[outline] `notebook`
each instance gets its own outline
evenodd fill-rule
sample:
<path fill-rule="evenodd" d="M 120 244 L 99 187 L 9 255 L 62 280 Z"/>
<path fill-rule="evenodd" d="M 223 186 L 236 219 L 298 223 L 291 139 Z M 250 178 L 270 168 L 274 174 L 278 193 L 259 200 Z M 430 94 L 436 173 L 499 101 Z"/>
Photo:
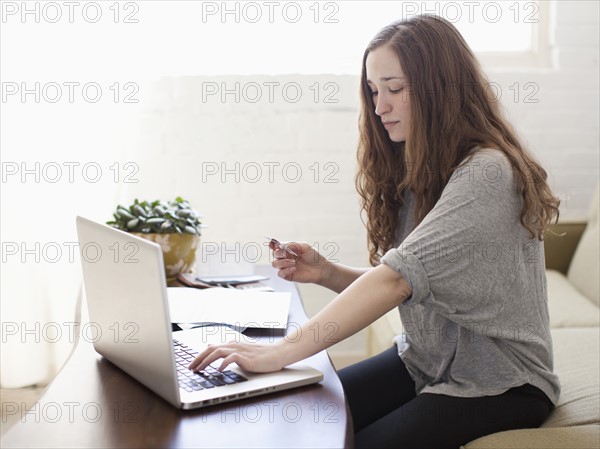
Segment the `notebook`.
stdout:
<path fill-rule="evenodd" d="M 99 332 L 93 343 L 97 352 L 175 407 L 186 409 L 198 408 L 297 387 L 321 381 L 324 377 L 320 371 L 301 363 L 291 365 L 278 372 L 263 374 L 250 373 L 231 363 L 223 373 L 216 369 L 220 361 L 215 362 L 202 373 L 194 373 L 186 369 L 190 360 L 208 344 L 230 341 L 249 341 L 247 337 L 226 326 L 216 326 L 172 332 L 162 251 L 158 244 L 79 216 L 76 220 L 84 283 L 90 321 Z M 224 316 L 222 322 L 228 322 Z"/>

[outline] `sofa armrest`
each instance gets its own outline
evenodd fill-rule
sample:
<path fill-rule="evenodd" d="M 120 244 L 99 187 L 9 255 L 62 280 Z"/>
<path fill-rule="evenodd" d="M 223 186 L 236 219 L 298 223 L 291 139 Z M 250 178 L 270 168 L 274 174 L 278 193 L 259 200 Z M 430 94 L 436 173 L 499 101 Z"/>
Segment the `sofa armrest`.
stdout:
<path fill-rule="evenodd" d="M 571 221 L 565 221 L 550 225 L 544 236 L 544 247 L 546 268 L 556 270 L 566 275 L 571 261 L 578 243 L 588 222 L 584 220 L 573 220 Z"/>

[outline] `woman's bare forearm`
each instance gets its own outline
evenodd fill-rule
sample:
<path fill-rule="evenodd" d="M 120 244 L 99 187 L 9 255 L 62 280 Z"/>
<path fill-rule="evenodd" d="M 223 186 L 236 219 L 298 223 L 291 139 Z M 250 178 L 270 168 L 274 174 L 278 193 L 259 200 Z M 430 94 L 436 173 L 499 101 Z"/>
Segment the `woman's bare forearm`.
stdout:
<path fill-rule="evenodd" d="M 284 366 L 306 358 L 350 336 L 364 328 L 386 313 L 399 305 L 412 294 L 410 286 L 403 276 L 386 265 L 381 265 L 362 275 L 309 321 L 276 344 Z"/>
<path fill-rule="evenodd" d="M 336 263 L 328 262 L 325 266 L 324 272 L 321 280 L 320 285 L 329 289 L 337 293 L 341 293 L 343 291 L 358 278 L 370 270 L 372 268 L 356 268 Z"/>

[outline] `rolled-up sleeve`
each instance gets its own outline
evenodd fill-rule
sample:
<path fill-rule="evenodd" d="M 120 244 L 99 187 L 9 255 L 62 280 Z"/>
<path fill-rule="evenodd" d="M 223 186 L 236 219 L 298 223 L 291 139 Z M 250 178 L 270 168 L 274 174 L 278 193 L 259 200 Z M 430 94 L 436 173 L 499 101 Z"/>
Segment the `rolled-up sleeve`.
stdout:
<path fill-rule="evenodd" d="M 422 221 L 404 240 L 398 248 L 390 249 L 380 261 L 402 274 L 412 288 L 412 296 L 400 307 L 408 307 L 421 304 L 451 318 L 466 314 L 495 300 L 500 308 L 502 300 L 509 293 L 522 252 L 522 240 L 527 231 L 519 223 L 521 204 L 520 195 L 516 190 L 510 163 L 504 154 L 498 150 L 481 150 L 468 161 L 455 170 L 437 203 Z"/>
<path fill-rule="evenodd" d="M 418 257 L 406 247 L 401 245 L 399 248 L 388 251 L 381 262 L 391 267 L 402 275 L 410 285 L 412 290 L 412 294 L 408 301 L 412 304 L 422 302 L 430 293 L 430 289 L 428 276 L 426 271 Z"/>

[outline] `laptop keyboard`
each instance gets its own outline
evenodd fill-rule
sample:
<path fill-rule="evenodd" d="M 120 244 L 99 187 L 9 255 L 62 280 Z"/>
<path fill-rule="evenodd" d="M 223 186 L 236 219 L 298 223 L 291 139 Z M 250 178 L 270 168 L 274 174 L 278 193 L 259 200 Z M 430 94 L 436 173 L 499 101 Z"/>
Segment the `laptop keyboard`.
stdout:
<path fill-rule="evenodd" d="M 189 347 L 176 340 L 173 340 L 174 349 L 178 378 L 179 386 L 183 389 L 189 392 L 202 390 L 247 381 L 246 378 L 230 370 L 221 372 L 211 365 L 207 366 L 204 370 L 196 372 L 192 371 L 187 368 L 198 354 Z"/>

